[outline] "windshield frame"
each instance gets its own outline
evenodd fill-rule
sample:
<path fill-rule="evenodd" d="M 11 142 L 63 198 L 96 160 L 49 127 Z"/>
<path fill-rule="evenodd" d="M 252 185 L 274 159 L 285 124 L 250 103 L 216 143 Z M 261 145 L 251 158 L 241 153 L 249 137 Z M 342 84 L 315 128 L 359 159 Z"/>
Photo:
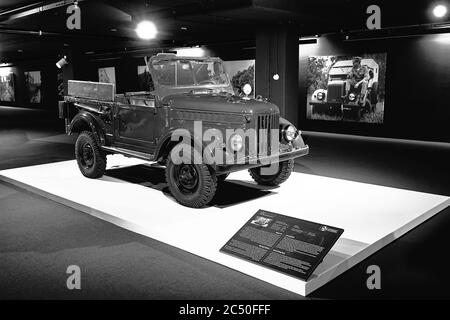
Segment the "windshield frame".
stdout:
<path fill-rule="evenodd" d="M 161 87 L 175 89 L 190 89 L 213 88 L 222 88 L 230 86 L 231 82 L 227 73 L 225 70 L 223 62 L 220 58 L 203 58 L 181 57 L 157 57 L 149 62 L 149 69 L 153 79 L 153 83 Z M 153 68 L 153 63 L 164 62 L 175 62 L 175 70 L 177 69 L 177 65 L 179 61 L 189 62 L 192 73 L 193 79 L 194 80 L 192 84 L 184 85 L 177 85 L 176 72 L 175 73 L 175 85 L 167 84 L 161 84 L 158 80 L 156 72 L 158 71 Z M 198 62 L 219 62 L 221 65 L 223 70 L 222 74 L 225 75 L 226 83 L 220 84 L 199 84 L 195 75 L 194 74 L 193 61 Z"/>

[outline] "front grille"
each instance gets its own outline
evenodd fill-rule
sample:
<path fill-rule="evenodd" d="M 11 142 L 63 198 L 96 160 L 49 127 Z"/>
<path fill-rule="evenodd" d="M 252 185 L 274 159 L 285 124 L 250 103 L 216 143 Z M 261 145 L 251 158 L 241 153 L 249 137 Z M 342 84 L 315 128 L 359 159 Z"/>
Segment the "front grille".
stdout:
<path fill-rule="evenodd" d="M 327 96 L 327 101 L 330 102 L 339 102 L 341 98 L 344 94 L 345 83 L 343 82 L 337 82 L 335 83 L 331 83 L 328 85 Z"/>
<path fill-rule="evenodd" d="M 258 141 L 257 146 L 257 155 L 270 155 L 279 150 L 273 150 L 278 146 L 272 146 L 270 137 L 271 129 L 279 130 L 279 114 L 277 113 L 270 114 L 258 115 L 257 120 L 257 137 Z"/>

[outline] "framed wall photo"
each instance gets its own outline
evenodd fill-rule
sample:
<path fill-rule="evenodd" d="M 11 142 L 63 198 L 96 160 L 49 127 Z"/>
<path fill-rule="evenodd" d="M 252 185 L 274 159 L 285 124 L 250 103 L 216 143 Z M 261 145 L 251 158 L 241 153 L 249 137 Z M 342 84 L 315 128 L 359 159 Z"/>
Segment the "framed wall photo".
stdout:
<path fill-rule="evenodd" d="M 25 73 L 24 71 L 25 81 L 25 86 L 27 98 L 28 102 L 33 103 L 41 103 L 42 101 L 42 90 L 41 85 L 42 87 L 41 71 L 26 71 Z"/>
<path fill-rule="evenodd" d="M 306 118 L 310 120 L 341 121 L 349 121 L 365 123 L 380 124 L 384 123 L 385 91 L 386 53 L 372 53 L 357 55 L 347 55 L 309 56 L 307 68 L 307 95 Z"/>
<path fill-rule="evenodd" d="M 15 100 L 14 76 L 14 73 L 9 73 L 4 75 L 0 73 L 0 101 L 7 102 L 14 102 Z"/>
<path fill-rule="evenodd" d="M 224 61 L 224 67 L 230 79 L 235 94 L 239 95 L 243 94 L 242 89 L 245 84 L 248 83 L 252 86 L 252 91 L 251 96 L 254 97 L 255 87 L 255 60 L 236 60 L 232 61 Z"/>
<path fill-rule="evenodd" d="M 98 69 L 98 76 L 99 82 L 104 83 L 111 83 L 116 84 L 115 69 L 114 67 L 103 67 Z"/>

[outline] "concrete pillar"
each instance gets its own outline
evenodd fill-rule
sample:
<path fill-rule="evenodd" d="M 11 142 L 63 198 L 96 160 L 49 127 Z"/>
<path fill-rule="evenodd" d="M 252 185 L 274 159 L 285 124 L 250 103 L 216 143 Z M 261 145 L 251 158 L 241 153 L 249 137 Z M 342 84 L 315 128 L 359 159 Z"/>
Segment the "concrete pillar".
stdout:
<path fill-rule="evenodd" d="M 281 115 L 296 125 L 298 125 L 298 63 L 299 57 L 298 34 L 295 26 L 285 26 L 275 29 L 268 29 L 259 31 L 256 36 L 256 53 L 255 90 L 256 94 L 266 97 L 280 108 Z M 273 75 L 279 74 L 279 80 L 274 80 Z"/>

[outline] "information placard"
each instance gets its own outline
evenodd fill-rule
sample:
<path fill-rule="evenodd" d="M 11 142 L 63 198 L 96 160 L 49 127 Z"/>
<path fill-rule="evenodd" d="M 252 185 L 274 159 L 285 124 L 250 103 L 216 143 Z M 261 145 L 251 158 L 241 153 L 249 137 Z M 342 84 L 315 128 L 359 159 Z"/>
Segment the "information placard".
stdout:
<path fill-rule="evenodd" d="M 344 231 L 343 229 L 338 228 L 303 220 L 263 210 L 259 210 L 219 251 L 236 256 L 288 274 L 306 281 L 311 275 Z"/>

